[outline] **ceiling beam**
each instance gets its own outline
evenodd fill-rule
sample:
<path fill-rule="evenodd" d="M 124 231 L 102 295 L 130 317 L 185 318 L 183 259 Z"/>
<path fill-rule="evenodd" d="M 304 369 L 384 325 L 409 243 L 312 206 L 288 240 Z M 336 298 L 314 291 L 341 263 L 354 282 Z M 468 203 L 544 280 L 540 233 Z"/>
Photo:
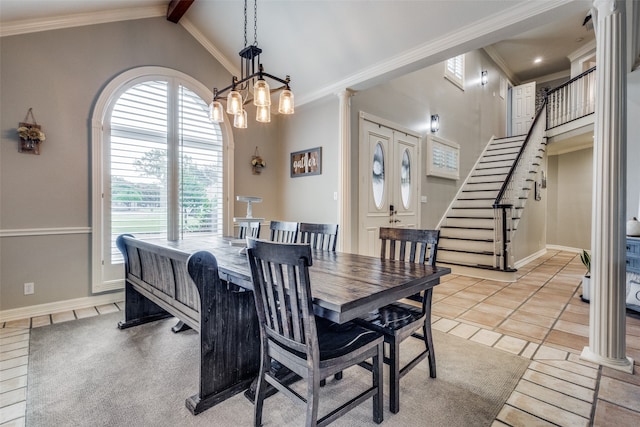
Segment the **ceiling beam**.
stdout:
<path fill-rule="evenodd" d="M 167 20 L 168 20 L 174 23 L 178 23 L 178 22 L 186 12 L 191 5 L 195 0 L 170 0 L 167 10 Z"/>

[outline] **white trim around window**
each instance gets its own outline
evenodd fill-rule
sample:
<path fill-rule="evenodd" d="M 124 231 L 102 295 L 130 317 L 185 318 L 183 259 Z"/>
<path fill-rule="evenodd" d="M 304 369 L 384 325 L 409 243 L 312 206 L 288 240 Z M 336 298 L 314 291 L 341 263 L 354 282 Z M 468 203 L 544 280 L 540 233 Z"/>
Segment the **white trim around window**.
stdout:
<path fill-rule="evenodd" d="M 205 100 L 212 98 L 212 93 L 206 86 L 184 73 L 169 68 L 149 66 L 135 68 L 122 73 L 109 82 L 101 92 L 94 107 L 91 121 L 92 163 L 92 293 L 98 293 L 121 289 L 124 283 L 122 278 L 114 278 L 109 275 L 105 274 L 103 234 L 105 219 L 103 214 L 104 174 L 103 170 L 105 139 L 104 125 L 112 105 L 120 96 L 123 90 L 135 80 L 156 78 L 163 79 L 178 79 L 184 82 L 199 96 Z M 229 198 L 234 194 L 233 169 L 234 149 L 233 135 L 227 120 L 221 124 L 224 144 L 224 172 L 225 180 L 223 192 L 224 206 L 223 222 L 226 235 L 230 235 L 233 231 L 233 203 Z"/>

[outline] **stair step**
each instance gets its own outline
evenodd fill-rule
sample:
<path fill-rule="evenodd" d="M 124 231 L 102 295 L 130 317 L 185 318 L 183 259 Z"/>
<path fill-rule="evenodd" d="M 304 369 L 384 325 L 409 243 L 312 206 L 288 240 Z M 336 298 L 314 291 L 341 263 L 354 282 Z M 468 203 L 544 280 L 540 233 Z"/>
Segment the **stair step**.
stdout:
<path fill-rule="evenodd" d="M 513 160 L 503 160 L 494 162 L 486 163 L 479 163 L 476 168 L 475 171 L 484 170 L 491 170 L 503 168 L 509 168 L 514 164 Z"/>
<path fill-rule="evenodd" d="M 491 162 L 504 161 L 509 161 L 513 162 L 516 159 L 518 151 L 512 153 L 508 153 L 488 154 L 484 155 L 479 163 L 483 164 Z"/>
<path fill-rule="evenodd" d="M 478 265 L 466 264 L 451 262 L 446 263 L 444 262 L 441 263 L 439 259 L 437 262 L 438 265 L 448 266 L 452 266 L 467 267 L 498 272 L 502 273 L 507 272 L 512 273 L 510 272 L 515 272 L 518 270 L 514 269 L 511 269 L 504 271 L 491 265 Z"/>
<path fill-rule="evenodd" d="M 494 231 L 491 229 L 469 229 L 459 228 L 445 227 L 441 227 L 440 238 L 454 238 L 475 239 L 488 240 L 494 238 Z"/>
<path fill-rule="evenodd" d="M 502 186 L 502 181 L 492 182 L 487 183 L 481 182 L 467 182 L 465 186 L 462 191 L 464 192 L 471 191 L 499 191 Z"/>
<path fill-rule="evenodd" d="M 521 142 L 525 140 L 527 136 L 526 134 L 521 134 L 523 135 L 517 135 L 506 137 L 501 138 L 497 138 L 493 140 L 493 144 L 498 144 L 507 142 L 520 141 L 522 141 Z"/>
<path fill-rule="evenodd" d="M 449 251 L 439 248 L 438 249 L 438 262 L 449 263 L 459 263 L 465 265 L 482 265 L 491 266 L 494 262 L 494 254 Z"/>
<path fill-rule="evenodd" d="M 494 245 L 493 241 L 489 241 L 460 239 L 454 239 L 440 238 L 438 245 L 438 251 L 443 250 L 457 251 L 466 250 L 485 253 L 485 252 L 492 253 L 494 249 Z"/>
<path fill-rule="evenodd" d="M 489 217 L 493 217 L 494 213 L 494 209 L 492 207 L 486 208 L 472 208 L 474 207 L 466 208 L 457 208 L 453 207 L 450 213 L 451 217 L 479 217 L 484 218 Z"/>
<path fill-rule="evenodd" d="M 497 174 L 493 176 L 478 176 L 474 175 L 469 177 L 466 184 L 483 183 L 498 183 L 502 184 L 506 178 L 506 174 Z"/>
<path fill-rule="evenodd" d="M 508 167 L 504 167 L 485 169 L 476 169 L 473 173 L 475 174 L 472 176 L 489 176 L 502 175 L 506 176 L 510 170 L 510 166 Z"/>
<path fill-rule="evenodd" d="M 498 143 L 494 143 L 487 148 L 488 152 L 490 150 L 492 151 L 498 149 L 510 149 L 515 148 L 519 149 L 523 146 L 523 141 L 514 141 L 512 142 Z"/>
<path fill-rule="evenodd" d="M 455 208 L 492 208 L 495 198 L 488 200 L 462 200 L 458 199 L 453 203 L 452 207 Z"/>
<path fill-rule="evenodd" d="M 494 190 L 463 190 L 458 200 L 482 199 L 494 199 L 498 196 L 499 188 Z"/>
<path fill-rule="evenodd" d="M 494 226 L 494 218 L 474 218 L 468 217 L 462 218 L 450 217 L 446 217 L 445 222 L 447 227 L 475 228 L 487 228 L 492 229 Z"/>

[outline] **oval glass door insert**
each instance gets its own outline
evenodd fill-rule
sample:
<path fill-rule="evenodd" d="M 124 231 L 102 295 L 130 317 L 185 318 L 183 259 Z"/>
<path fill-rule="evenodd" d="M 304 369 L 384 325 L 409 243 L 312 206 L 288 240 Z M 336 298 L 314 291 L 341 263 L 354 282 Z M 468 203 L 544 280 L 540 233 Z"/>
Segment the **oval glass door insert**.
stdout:
<path fill-rule="evenodd" d="M 375 147 L 373 155 L 372 172 L 372 184 L 373 196 L 375 205 L 378 209 L 382 208 L 384 193 L 385 168 L 384 159 L 384 153 L 382 145 L 379 141 Z"/>
<path fill-rule="evenodd" d="M 411 169 L 409 149 L 405 149 L 403 153 L 402 158 L 400 172 L 400 185 L 402 202 L 405 209 L 407 209 L 410 207 L 411 195 Z"/>

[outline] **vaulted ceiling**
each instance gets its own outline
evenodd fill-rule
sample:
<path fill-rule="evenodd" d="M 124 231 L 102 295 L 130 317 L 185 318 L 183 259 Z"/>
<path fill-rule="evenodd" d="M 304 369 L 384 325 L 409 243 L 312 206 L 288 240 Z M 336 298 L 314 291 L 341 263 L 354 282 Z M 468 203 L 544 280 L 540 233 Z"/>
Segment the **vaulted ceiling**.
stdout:
<path fill-rule="evenodd" d="M 589 0 L 568 1 L 562 0 L 529 1 L 525 0 L 350 0 L 259 0 L 257 8 L 257 41 L 263 52 L 261 59 L 267 71 L 278 76 L 290 75 L 297 103 L 302 104 L 346 88 L 361 89 L 385 80 L 438 62 L 470 50 L 484 47 L 505 70 L 514 84 L 570 70 L 567 55 L 594 44 L 594 34 L 581 24 L 593 3 Z M 0 36 L 94 23 L 166 15 L 170 0 L 0 0 Z M 171 6 L 181 7 L 178 25 L 182 25 L 192 34 L 233 74 L 239 75 L 239 52 L 244 46 L 244 6 L 241 0 L 175 0 Z M 247 43 L 254 42 L 253 0 L 248 0 Z M 533 57 L 542 57 L 542 63 L 533 65 Z"/>

